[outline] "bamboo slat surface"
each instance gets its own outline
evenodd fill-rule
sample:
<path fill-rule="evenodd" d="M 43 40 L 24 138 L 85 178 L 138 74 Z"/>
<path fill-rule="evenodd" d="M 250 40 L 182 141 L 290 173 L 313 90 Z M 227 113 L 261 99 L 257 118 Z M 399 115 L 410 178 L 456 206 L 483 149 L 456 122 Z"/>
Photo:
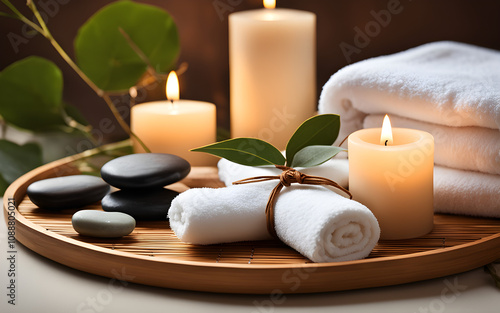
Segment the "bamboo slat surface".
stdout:
<path fill-rule="evenodd" d="M 492 219 L 436 214 L 434 220 L 435 228 L 430 234 L 417 239 L 394 241 L 380 241 L 368 258 L 356 261 L 329 263 L 313 263 L 279 241 L 246 242 L 204 246 L 191 245 L 180 242 L 170 229 L 167 221 L 139 222 L 132 234 L 118 239 L 97 239 L 78 235 L 71 226 L 71 216 L 76 210 L 53 212 L 37 208 L 25 195 L 27 186 L 34 181 L 50 177 L 80 173 L 75 165 L 89 153 L 60 160 L 31 171 L 12 184 L 4 195 L 4 210 L 8 211 L 9 201 L 16 201 L 16 239 L 30 249 L 57 262 L 86 272 L 113 278 L 113 271 L 126 269 L 132 282 L 156 286 L 189 290 L 234 293 L 270 293 L 277 290 L 283 293 L 305 293 L 343 290 L 400 284 L 455 274 L 482 266 L 500 258 L 500 219 Z M 216 168 L 193 168 L 192 172 L 182 183 L 190 187 L 222 187 L 222 183 L 218 180 Z M 86 209 L 102 210 L 98 203 Z"/>
<path fill-rule="evenodd" d="M 71 224 L 71 217 L 77 210 L 66 210 L 58 212 L 53 212 L 40 209 L 26 197 L 18 206 L 19 212 L 30 221 L 49 231 L 80 241 L 96 245 L 104 248 L 142 255 L 164 258 L 178 258 L 184 260 L 204 262 L 251 264 L 276 264 L 307 263 L 309 260 L 277 240 L 271 241 L 247 242 L 202 246 L 182 243 L 174 234 L 167 221 L 144 221 L 138 222 L 135 230 L 130 235 L 117 239 L 103 239 L 81 236 L 76 233 Z M 446 248 L 472 242 L 500 232 L 500 220 L 436 214 L 434 224 L 434 230 L 429 234 L 419 238 L 407 240 L 380 241 L 368 258 L 387 257 Z M 102 210 L 99 204 L 84 208 L 89 209 Z"/>

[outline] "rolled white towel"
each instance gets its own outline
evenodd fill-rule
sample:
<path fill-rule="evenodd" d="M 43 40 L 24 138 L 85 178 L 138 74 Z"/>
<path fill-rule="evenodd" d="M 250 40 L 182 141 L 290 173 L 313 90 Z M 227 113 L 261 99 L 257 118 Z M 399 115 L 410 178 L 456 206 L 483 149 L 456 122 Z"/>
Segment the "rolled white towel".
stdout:
<path fill-rule="evenodd" d="M 493 174 L 500 174 L 500 131 L 483 127 L 453 127 L 434 124 L 406 118 L 391 114 L 390 118 L 392 127 L 399 127 L 417 129 L 428 132 L 433 135 L 435 143 L 434 160 L 436 164 L 458 169 L 477 171 Z M 368 128 L 381 127 L 384 115 L 367 115 L 364 120 L 363 127 Z"/>
<path fill-rule="evenodd" d="M 365 258 L 377 244 L 380 234 L 380 229 L 377 221 L 371 211 L 359 203 L 348 199 L 322 186 L 293 185 L 282 190 L 275 203 L 275 229 L 279 239 L 314 262 L 350 261 Z M 277 180 L 213 189 L 207 188 L 191 189 L 179 195 L 173 200 L 168 214 L 170 226 L 180 240 L 194 244 L 209 244 L 270 239 L 266 226 L 265 208 L 270 192 L 278 182 Z"/>
<path fill-rule="evenodd" d="M 500 175 L 488 174 L 470 171 L 466 171 L 439 166 L 435 166 L 434 171 L 434 202 L 435 212 L 441 213 L 460 214 L 474 216 L 500 218 Z"/>
<path fill-rule="evenodd" d="M 230 186 L 235 181 L 256 176 L 266 176 L 279 175 L 282 171 L 272 166 L 260 166 L 258 167 L 246 166 L 235 163 L 223 158 L 218 162 L 219 178 L 226 186 Z M 333 180 L 344 188 L 348 188 L 348 162 L 345 158 L 346 152 L 339 153 L 339 158 L 332 159 L 318 166 L 305 168 L 298 167 L 295 169 L 305 174 L 324 177 Z"/>
<path fill-rule="evenodd" d="M 369 114 L 393 114 L 422 121 L 449 126 L 475 126 L 500 130 L 500 71 L 500 52 L 467 44 L 446 41 L 430 43 L 391 55 L 376 57 L 347 66 L 334 74 L 324 86 L 319 99 L 319 114 L 332 113 L 341 115 L 341 126 L 338 142 L 354 131 L 361 129 L 364 117 Z"/>

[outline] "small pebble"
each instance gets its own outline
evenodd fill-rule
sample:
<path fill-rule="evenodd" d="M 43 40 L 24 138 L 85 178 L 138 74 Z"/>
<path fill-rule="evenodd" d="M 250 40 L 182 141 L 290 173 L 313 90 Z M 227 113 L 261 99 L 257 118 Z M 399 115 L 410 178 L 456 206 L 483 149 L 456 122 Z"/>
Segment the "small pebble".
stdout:
<path fill-rule="evenodd" d="M 157 189 L 150 191 L 143 191 L 121 190 L 109 194 L 102 199 L 102 209 L 109 212 L 122 212 L 130 215 L 137 220 L 166 220 L 168 211 L 172 201 L 179 193 L 168 189 Z"/>
<path fill-rule="evenodd" d="M 92 210 L 81 210 L 72 215 L 72 223 L 73 227 L 80 235 L 104 238 L 115 238 L 125 236 L 129 234 L 134 230 L 136 223 L 134 218 L 124 213 L 116 212 L 107 212 Z"/>
<path fill-rule="evenodd" d="M 57 210 L 69 208 L 78 208 L 95 203 L 103 198 L 110 190 L 110 186 L 99 177 L 88 175 L 72 175 L 46 179 L 35 182 L 29 185 L 27 189 L 27 194 L 32 202 L 39 207 L 42 208 Z"/>
<path fill-rule="evenodd" d="M 121 189 L 140 189 L 161 188 L 167 185 L 177 182 L 184 178 L 189 174 L 191 167 L 187 161 L 175 155 L 159 153 L 141 153 L 123 156 L 112 160 L 106 163 L 101 169 L 101 175 L 104 180 L 114 187 Z"/>

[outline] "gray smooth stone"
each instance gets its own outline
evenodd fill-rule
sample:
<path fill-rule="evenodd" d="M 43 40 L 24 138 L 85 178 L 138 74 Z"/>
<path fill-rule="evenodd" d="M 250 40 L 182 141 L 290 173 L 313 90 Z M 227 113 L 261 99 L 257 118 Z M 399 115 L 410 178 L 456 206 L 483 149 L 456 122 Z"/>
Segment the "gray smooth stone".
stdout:
<path fill-rule="evenodd" d="M 112 160 L 106 163 L 101 169 L 101 175 L 104 180 L 114 187 L 121 189 L 140 189 L 161 188 L 165 186 L 176 182 L 184 178 L 189 174 L 191 167 L 187 161 L 175 155 L 159 153 L 141 153 L 123 156 Z"/>
<path fill-rule="evenodd" d="M 32 202 L 40 208 L 52 209 L 57 210 L 69 208 L 78 208 L 95 203 L 103 198 L 110 190 L 110 186 L 99 177 L 88 175 L 72 175 L 46 179 L 34 182 L 27 187 L 27 194 Z"/>
<path fill-rule="evenodd" d="M 101 202 L 103 210 L 110 212 L 122 212 L 130 215 L 137 220 L 166 220 L 168 211 L 172 201 L 179 193 L 168 189 L 156 189 L 151 191 L 120 190 L 109 194 L 104 197 Z"/>
<path fill-rule="evenodd" d="M 125 236 L 129 234 L 134 230 L 136 223 L 134 218 L 127 214 L 119 212 L 107 212 L 92 210 L 81 210 L 72 215 L 72 223 L 73 227 L 80 235 L 104 238 L 115 238 Z"/>

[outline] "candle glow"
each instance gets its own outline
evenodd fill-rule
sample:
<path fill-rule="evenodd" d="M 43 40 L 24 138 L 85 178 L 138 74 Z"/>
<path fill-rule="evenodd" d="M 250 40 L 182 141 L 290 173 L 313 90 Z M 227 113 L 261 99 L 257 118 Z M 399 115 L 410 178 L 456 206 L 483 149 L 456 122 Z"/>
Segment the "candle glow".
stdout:
<path fill-rule="evenodd" d="M 266 9 L 274 9 L 276 5 L 276 1 L 274 0 L 263 0 L 263 4 Z"/>
<path fill-rule="evenodd" d="M 148 147 L 153 153 L 167 153 L 176 155 L 185 159 L 193 166 L 213 166 L 216 162 L 216 158 L 202 153 L 189 152 L 191 148 L 212 144 L 216 139 L 216 109 L 214 104 L 206 102 L 180 99 L 179 83 L 177 73 L 173 71 L 169 73 L 165 87 L 165 93 L 168 100 L 148 102 L 133 106 L 131 110 L 131 129 Z M 134 140 L 134 152 L 143 153 L 144 149 Z"/>
<path fill-rule="evenodd" d="M 380 143 L 381 144 L 386 146 L 390 144 L 393 144 L 393 137 L 391 124 L 388 115 L 386 114 L 384 118 L 381 132 Z"/>

